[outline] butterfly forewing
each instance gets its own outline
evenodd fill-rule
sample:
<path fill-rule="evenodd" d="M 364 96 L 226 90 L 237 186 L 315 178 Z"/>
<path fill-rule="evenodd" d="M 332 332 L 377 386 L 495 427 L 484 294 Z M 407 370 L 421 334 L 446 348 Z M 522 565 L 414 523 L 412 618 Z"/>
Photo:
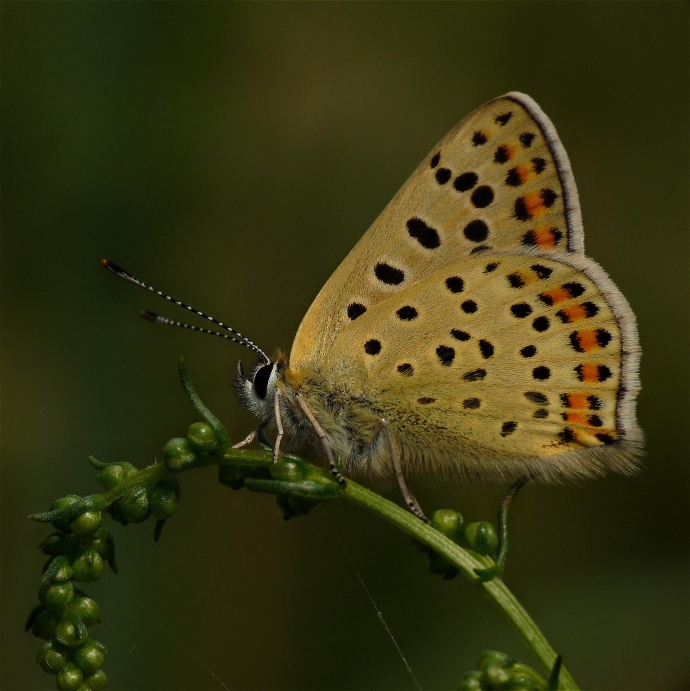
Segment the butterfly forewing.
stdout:
<path fill-rule="evenodd" d="M 486 104 L 467 117 L 434 148 L 328 281 L 305 317 L 292 347 L 291 364 L 298 366 L 318 364 L 330 344 L 349 323 L 389 295 L 407 288 L 433 271 L 463 256 L 521 248 L 582 253 L 583 243 L 578 199 L 568 159 L 548 118 L 529 96 L 511 93 Z"/>

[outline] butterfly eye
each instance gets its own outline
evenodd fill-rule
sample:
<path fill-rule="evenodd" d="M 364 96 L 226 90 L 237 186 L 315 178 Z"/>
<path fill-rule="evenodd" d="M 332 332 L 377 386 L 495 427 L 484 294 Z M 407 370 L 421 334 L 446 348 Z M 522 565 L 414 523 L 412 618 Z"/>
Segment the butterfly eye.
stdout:
<path fill-rule="evenodd" d="M 275 363 L 270 363 L 257 370 L 253 380 L 253 386 L 255 394 L 262 400 L 266 398 L 269 382 L 275 366 Z"/>

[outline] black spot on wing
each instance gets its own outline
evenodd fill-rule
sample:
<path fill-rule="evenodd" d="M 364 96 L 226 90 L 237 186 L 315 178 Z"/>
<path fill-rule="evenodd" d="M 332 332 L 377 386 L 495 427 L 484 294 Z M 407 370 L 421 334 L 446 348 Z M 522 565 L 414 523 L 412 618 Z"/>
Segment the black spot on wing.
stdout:
<path fill-rule="evenodd" d="M 548 398 L 543 393 L 530 391 L 525 393 L 524 395 L 529 401 L 537 404 L 544 405 L 548 404 Z"/>
<path fill-rule="evenodd" d="M 404 272 L 401 270 L 386 263 L 377 263 L 374 269 L 374 272 L 378 280 L 388 285 L 398 285 L 404 281 Z"/>
<path fill-rule="evenodd" d="M 417 240 L 422 247 L 429 249 L 435 249 L 439 247 L 441 243 L 439 233 L 433 228 L 429 226 L 419 218 L 413 217 L 407 221 L 407 228 L 411 237 Z"/>
<path fill-rule="evenodd" d="M 523 146 L 523 147 L 527 148 L 531 147 L 533 141 L 536 135 L 532 133 L 528 132 L 524 132 L 519 135 L 519 140 Z"/>
<path fill-rule="evenodd" d="M 507 146 L 501 144 L 496 150 L 494 156 L 494 161 L 497 163 L 502 164 L 506 162 L 510 159 L 510 152 Z"/>
<path fill-rule="evenodd" d="M 544 316 L 541 316 L 534 319 L 532 325 L 535 330 L 539 332 L 545 332 L 549 327 L 549 322 L 548 318 Z"/>
<path fill-rule="evenodd" d="M 381 349 L 381 344 L 379 340 L 375 339 L 371 339 L 366 342 L 364 346 L 365 352 L 370 355 L 376 355 L 380 353 Z"/>
<path fill-rule="evenodd" d="M 445 366 L 450 366 L 455 358 L 455 352 L 454 348 L 445 345 L 441 345 L 436 348 L 436 353 L 438 357 L 441 364 Z"/>
<path fill-rule="evenodd" d="M 349 304 L 347 308 L 347 312 L 349 319 L 354 320 L 366 312 L 367 308 L 363 304 L 354 302 Z"/>
<path fill-rule="evenodd" d="M 481 146 L 487 142 L 487 138 L 482 131 L 476 131 L 472 137 L 472 142 L 473 146 Z"/>
<path fill-rule="evenodd" d="M 456 276 L 452 276 L 447 278 L 445 282 L 447 288 L 453 293 L 459 293 L 463 291 L 464 286 L 464 282 L 462 278 Z"/>
<path fill-rule="evenodd" d="M 436 181 L 441 185 L 445 185 L 450 179 L 452 175 L 451 171 L 447 168 L 439 168 L 435 174 Z"/>
<path fill-rule="evenodd" d="M 489 231 L 487 224 L 483 220 L 476 219 L 466 225 L 463 231 L 464 234 L 467 239 L 473 242 L 483 242 L 488 237 Z"/>
<path fill-rule="evenodd" d="M 484 339 L 480 339 L 479 344 L 480 351 L 483 357 L 483 358 L 487 359 L 493 356 L 494 352 L 494 347 L 492 343 Z"/>
<path fill-rule="evenodd" d="M 517 318 L 524 318 L 528 316 L 532 313 L 532 308 L 526 303 L 515 303 L 510 308 L 511 313 Z"/>
<path fill-rule="evenodd" d="M 510 421 L 502 423 L 501 433 L 501 437 L 505 437 L 513 433 L 517 429 L 518 423 L 514 421 Z"/>
<path fill-rule="evenodd" d="M 478 369 L 466 372 L 463 376 L 464 381 L 474 381 L 483 380 L 486 376 L 486 370 L 480 368 Z"/>
<path fill-rule="evenodd" d="M 475 208 L 485 208 L 493 202 L 494 198 L 494 193 L 491 187 L 484 185 L 476 188 L 471 195 L 471 201 Z"/>
<path fill-rule="evenodd" d="M 532 375 L 535 380 L 546 380 L 550 378 L 551 374 L 549 367 L 544 366 L 538 366 L 533 369 Z"/>
<path fill-rule="evenodd" d="M 399 319 L 406 321 L 410 321 L 414 319 L 418 316 L 418 311 L 414 307 L 410 306 L 404 306 L 398 309 L 396 313 Z"/>
<path fill-rule="evenodd" d="M 475 187 L 478 181 L 478 175 L 473 172 L 465 172 L 455 178 L 453 185 L 458 192 L 465 192 Z"/>

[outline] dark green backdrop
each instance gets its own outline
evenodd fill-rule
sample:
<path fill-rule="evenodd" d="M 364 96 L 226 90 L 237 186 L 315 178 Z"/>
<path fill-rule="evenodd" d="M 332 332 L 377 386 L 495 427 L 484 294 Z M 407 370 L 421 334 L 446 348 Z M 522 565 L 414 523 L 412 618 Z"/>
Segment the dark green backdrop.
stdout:
<path fill-rule="evenodd" d="M 241 349 L 203 337 L 154 327 L 136 316 L 142 306 L 182 316 L 99 268 L 103 255 L 247 333 L 266 348 L 289 347 L 297 325 L 322 284 L 434 143 L 474 107 L 511 89 L 534 96 L 555 123 L 571 159 L 582 199 L 588 254 L 601 263 L 626 295 L 638 317 L 644 351 L 639 416 L 648 439 L 645 471 L 636 478 L 527 489 L 515 504 L 507 580 L 586 689 L 688 689 L 688 463 L 687 372 L 688 71 L 687 4 L 678 2 L 373 4 L 89 3 L 4 3 L 2 17 L 2 689 L 50 689 L 54 682 L 33 663 L 39 641 L 21 632 L 24 618 L 35 602 L 42 560 L 35 546 L 47 530 L 24 519 L 63 494 L 97 491 L 85 457 L 149 464 L 195 417 L 176 380 L 176 359 L 183 353 L 198 390 L 238 439 L 253 423 L 233 399 L 230 382 Z M 121 571 L 89 588 L 101 602 L 106 625 L 92 632 L 110 648 L 106 666 L 114 689 L 414 689 L 413 683 L 360 582 L 360 574 L 425 691 L 454 688 L 482 649 L 497 648 L 532 661 L 512 629 L 470 583 L 433 578 L 407 538 L 373 516 L 339 502 L 320 507 L 306 519 L 283 523 L 271 498 L 221 488 L 212 469 L 183 476 L 183 502 L 156 547 L 151 524 L 114 529 Z M 457 507 L 471 520 L 493 516 L 501 489 L 428 480 L 414 484 L 424 507 Z"/>

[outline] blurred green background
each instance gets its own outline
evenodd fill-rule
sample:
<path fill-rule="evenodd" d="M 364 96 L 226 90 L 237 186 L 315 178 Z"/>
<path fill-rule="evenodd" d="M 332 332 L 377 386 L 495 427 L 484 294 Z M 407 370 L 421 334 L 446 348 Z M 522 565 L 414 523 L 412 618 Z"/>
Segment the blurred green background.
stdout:
<path fill-rule="evenodd" d="M 174 295 L 234 325 L 267 349 L 289 348 L 298 323 L 321 286 L 434 143 L 473 108 L 511 89 L 530 93 L 553 120 L 570 156 L 581 196 L 589 255 L 601 263 L 626 295 L 638 317 L 644 351 L 639 416 L 648 439 L 646 465 L 641 475 L 576 485 L 529 487 L 515 503 L 507 581 L 558 651 L 583 689 L 688 689 L 688 108 L 688 4 L 678 2 L 373 4 L 89 3 L 2 3 L 2 689 L 50 689 L 54 683 L 33 661 L 40 641 L 22 633 L 24 619 L 36 601 L 42 559 L 35 546 L 48 530 L 25 519 L 63 494 L 98 491 L 85 457 L 147 465 L 196 418 L 177 381 L 176 360 L 183 353 L 199 393 L 239 440 L 253 425 L 232 396 L 231 379 L 243 350 L 218 340 L 154 327 L 136 316 L 142 306 L 182 319 L 184 315 L 103 271 L 98 262 L 105 256 Z M 496 648 L 534 662 L 516 634 L 478 591 L 461 577 L 448 583 L 432 576 L 405 536 L 375 517 L 341 501 L 323 505 L 306 518 L 283 523 L 272 498 L 224 489 L 211 468 L 182 477 L 184 500 L 157 546 L 152 541 L 153 525 L 113 527 L 121 570 L 87 589 L 100 601 L 106 624 L 92 633 L 109 647 L 106 670 L 115 689 L 412 689 L 416 688 L 360 582 L 361 575 L 424 691 L 454 688 L 482 650 Z M 417 479 L 413 487 L 426 510 L 452 505 L 472 520 L 492 519 L 503 488 Z"/>

